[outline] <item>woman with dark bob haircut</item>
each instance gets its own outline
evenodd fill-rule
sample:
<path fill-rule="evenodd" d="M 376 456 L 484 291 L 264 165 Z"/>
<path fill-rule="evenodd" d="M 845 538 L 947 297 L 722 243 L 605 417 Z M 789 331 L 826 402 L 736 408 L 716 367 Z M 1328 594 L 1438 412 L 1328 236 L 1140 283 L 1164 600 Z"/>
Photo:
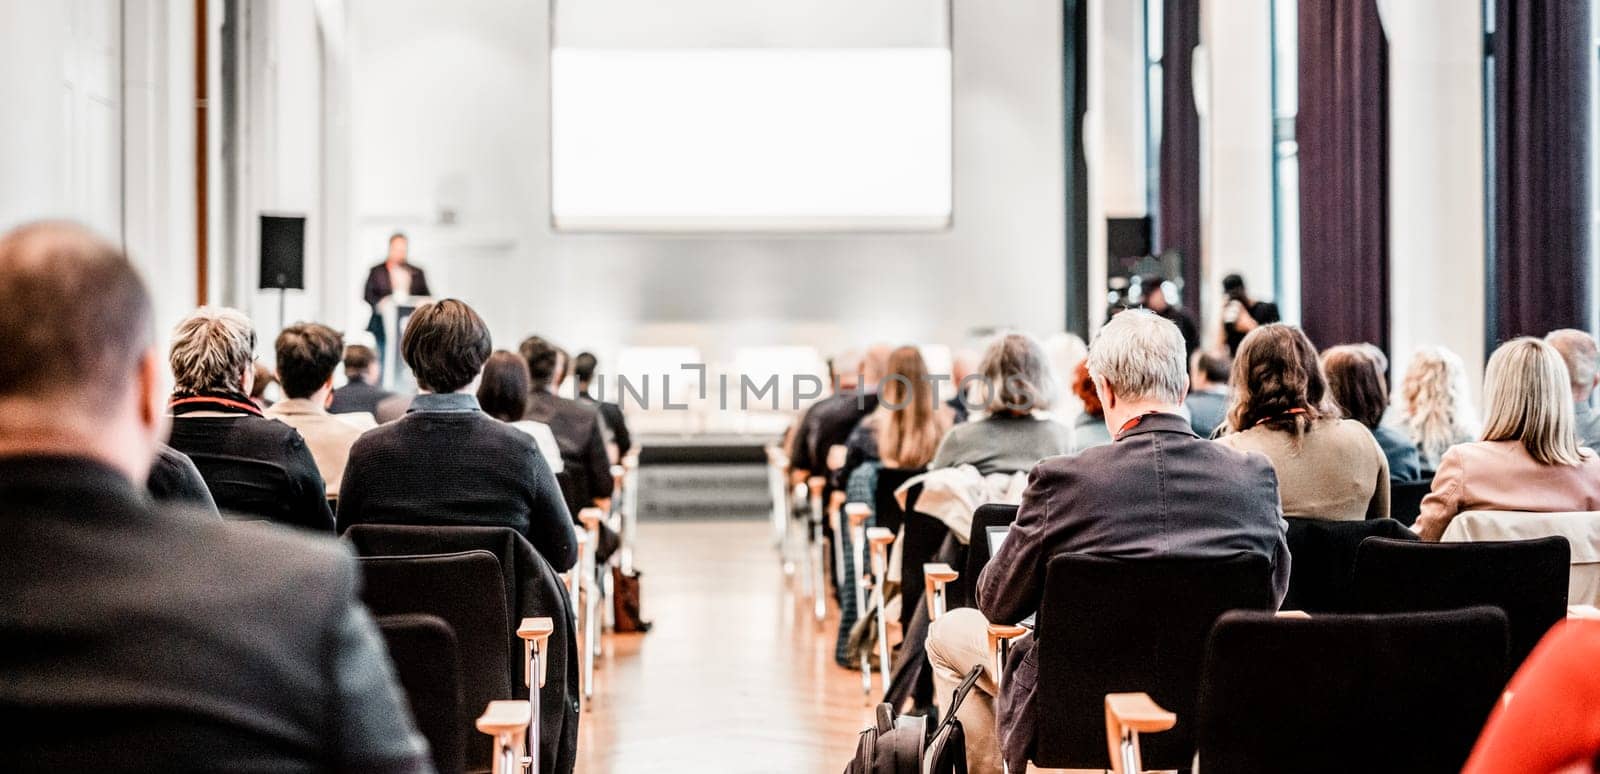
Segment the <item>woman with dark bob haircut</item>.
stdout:
<path fill-rule="evenodd" d="M 1396 481 L 1413 481 L 1421 476 L 1421 467 L 1417 447 L 1400 431 L 1382 424 L 1390 400 L 1383 366 L 1365 345 L 1340 345 L 1324 350 L 1321 360 L 1328 380 L 1330 396 L 1346 418 L 1356 420 L 1368 428 L 1383 450 L 1389 465 L 1391 478 Z"/>
<path fill-rule="evenodd" d="M 1271 324 L 1255 329 L 1244 338 L 1235 357 L 1230 380 L 1234 396 L 1228 415 L 1229 433 L 1218 441 L 1240 450 L 1262 453 L 1272 462 L 1277 474 L 1284 516 L 1336 520 L 1357 520 L 1389 516 L 1389 462 L 1369 430 L 1361 422 L 1342 418 L 1340 410 L 1330 399 L 1327 383 L 1316 349 L 1300 328 L 1282 324 Z"/>
<path fill-rule="evenodd" d="M 504 350 L 497 350 L 490 355 L 483 368 L 478 387 L 477 396 L 481 409 L 488 415 L 522 430 L 532 436 L 553 473 L 562 473 L 564 466 L 553 431 L 547 424 L 524 418 L 531 385 L 531 377 L 526 361 L 518 354 Z"/>

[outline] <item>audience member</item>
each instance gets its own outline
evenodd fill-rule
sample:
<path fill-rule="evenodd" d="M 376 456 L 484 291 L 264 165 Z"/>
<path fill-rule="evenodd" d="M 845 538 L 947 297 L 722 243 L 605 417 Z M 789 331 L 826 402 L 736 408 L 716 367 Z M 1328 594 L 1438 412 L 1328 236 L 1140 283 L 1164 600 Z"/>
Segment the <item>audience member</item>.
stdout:
<path fill-rule="evenodd" d="M 953 413 L 947 406 L 936 404 L 926 362 L 916 346 L 901 346 L 889 354 L 877 408 L 857 424 L 846 441 L 847 454 L 845 464 L 834 476 L 834 488 L 844 489 L 851 473 L 865 462 L 879 462 L 885 467 L 911 470 L 925 467 L 932 459 L 944 434 L 953 425 Z"/>
<path fill-rule="evenodd" d="M 484 365 L 477 392 L 477 396 L 481 409 L 490 416 L 528 433 L 534 440 L 551 471 L 558 474 L 565 470 L 556 436 L 547 424 L 524 418 L 531 386 L 531 380 L 526 362 L 517 354 L 502 349 L 492 353 Z"/>
<path fill-rule="evenodd" d="M 1231 379 L 1233 402 L 1227 419 L 1231 434 L 1220 437 L 1219 442 L 1239 450 L 1260 452 L 1273 461 L 1285 515 L 1333 520 L 1358 520 L 1389 516 L 1390 476 L 1388 462 L 1372 433 L 1360 422 L 1340 418 L 1339 411 L 1328 399 L 1326 381 L 1315 348 L 1300 329 L 1278 323 L 1255 328 L 1243 341 L 1235 358 Z"/>
<path fill-rule="evenodd" d="M 334 390 L 332 401 L 327 410 L 333 414 L 356 413 L 368 413 L 376 416 L 379 403 L 392 394 L 380 387 L 381 369 L 377 354 L 373 349 L 364 345 L 350 345 L 345 348 L 343 359 L 347 384 Z"/>
<path fill-rule="evenodd" d="M 325 482 L 328 496 L 336 498 L 351 447 L 362 433 L 361 429 L 328 413 L 326 407 L 331 399 L 334 372 L 340 361 L 343 344 L 341 335 L 329 327 L 314 323 L 301 323 L 282 330 L 275 343 L 276 358 L 284 399 L 266 410 L 265 414 L 295 428 L 305 441 Z"/>
<path fill-rule="evenodd" d="M 1561 355 L 1568 369 L 1574 405 L 1575 432 L 1581 445 L 1600 449 L 1600 416 L 1591 408 L 1591 398 L 1596 386 L 1600 384 L 1600 373 L 1596 373 L 1600 365 L 1600 347 L 1593 336 L 1584 331 L 1573 329 L 1561 329 L 1548 334 L 1545 338 Z"/>
<path fill-rule="evenodd" d="M 1417 447 L 1423 475 L 1433 475 L 1445 451 L 1455 445 L 1476 440 L 1480 429 L 1476 411 L 1471 402 L 1464 365 L 1459 356 L 1444 347 L 1420 349 L 1412 359 L 1401 384 L 1398 423 L 1400 428 Z"/>
<path fill-rule="evenodd" d="M 949 387 L 949 398 L 942 403 L 949 409 L 953 424 L 957 424 L 967 421 L 970 411 L 963 390 L 963 384 L 976 372 L 978 357 L 972 350 L 962 349 L 954 353 L 951 359 L 951 369 Z M 945 386 L 940 384 L 938 396 L 942 397 L 945 393 Z"/>
<path fill-rule="evenodd" d="M 222 513 L 246 519 L 263 519 L 321 531 L 333 532 L 333 515 L 326 498 L 325 484 L 312 454 L 299 432 L 285 423 L 267 418 L 249 396 L 253 385 L 255 334 L 250 322 L 240 311 L 204 306 L 179 323 L 172 337 L 169 359 L 176 386 L 169 406 L 174 416 L 170 444 L 195 462 Z"/>
<path fill-rule="evenodd" d="M 791 460 L 792 475 L 802 482 L 809 476 L 827 476 L 827 455 L 833 446 L 845 444 L 858 423 L 877 409 L 879 400 L 878 385 L 886 370 L 889 348 L 885 345 L 875 345 L 863 356 L 847 355 L 835 360 L 837 392 L 812 405 L 802 416 L 794 439 Z"/>
<path fill-rule="evenodd" d="M 997 338 L 986 350 L 979 369 L 983 376 L 983 413 L 949 429 L 928 468 L 941 468 L 973 465 L 981 474 L 1025 472 L 1032 469 L 1039 460 L 1072 451 L 1072 428 L 1046 415 L 1056 396 L 1056 386 L 1042 346 L 1030 336 L 1013 333 Z"/>
<path fill-rule="evenodd" d="M 1144 277 L 1141 284 L 1143 295 L 1143 307 L 1176 325 L 1182 334 L 1185 342 L 1186 360 L 1199 348 L 1200 340 L 1198 328 L 1193 318 L 1181 309 L 1171 303 L 1167 296 L 1168 288 L 1166 279 L 1158 274 Z"/>
<path fill-rule="evenodd" d="M 205 481 L 192 461 L 187 456 L 163 443 L 159 448 L 146 481 L 146 490 L 155 502 L 176 505 L 183 505 L 200 510 L 210 516 L 220 518 L 220 513 Z"/>
<path fill-rule="evenodd" d="M 1568 372 L 1559 352 L 1541 339 L 1519 338 L 1501 345 L 1492 355 L 1487 366 L 1485 379 L 1486 422 L 1481 441 L 1456 445 L 1444 453 L 1430 492 L 1424 499 L 1415 529 L 1424 540 L 1437 541 L 1458 512 L 1473 510 L 1555 512 L 1600 510 L 1600 458 L 1588 448 L 1580 447 L 1573 430 L 1574 422 Z"/>
<path fill-rule="evenodd" d="M 604 421 L 594 406 L 558 396 L 554 390 L 565 378 L 560 349 L 545 339 L 533 335 L 522 342 L 519 353 L 527 363 L 532 384 L 524 418 L 546 424 L 555 435 L 573 491 L 568 493 L 568 502 L 580 507 L 587 507 L 610 497 L 613 481 L 610 471 L 611 462 L 606 448 Z"/>
<path fill-rule="evenodd" d="M 341 529 L 361 523 L 504 526 L 520 531 L 556 571 L 565 571 L 577 561 L 574 525 L 555 478 L 530 435 L 483 414 L 472 388 L 491 351 L 491 337 L 485 322 L 467 305 L 452 298 L 419 306 L 402 334 L 401 357 L 412 370 L 421 391 L 404 418 L 366 432 L 352 448 L 341 492 L 339 520 Z"/>
<path fill-rule="evenodd" d="M 1275 593 L 1280 602 L 1287 588 L 1290 561 L 1272 465 L 1266 458 L 1199 439 L 1179 411 L 1188 384 L 1183 338 L 1175 325 L 1146 311 L 1127 311 L 1103 326 L 1090 349 L 1089 368 L 1109 423 L 1121 429 L 1114 443 L 1042 462 L 1034 468 L 1015 523 L 1002 546 L 975 583 L 978 607 L 950 610 L 932 624 L 927 647 L 941 708 L 972 665 L 983 664 L 986 673 L 957 712 L 966 734 L 969 772 L 1000 772 L 1002 758 L 996 751 L 996 679 L 986 646 L 986 622 L 1015 623 L 1038 610 L 1049 558 L 1067 552 L 1126 559 L 1165 558 L 1218 559 L 1252 553 L 1272 561 Z M 1071 675 L 1038 676 L 1037 652 L 1030 637 L 1017 641 L 999 708 L 998 740 L 1011 771 L 1023 772 L 1038 720 L 1034 694 L 1038 679 L 1071 680 Z"/>
<path fill-rule="evenodd" d="M 1238 274 L 1230 274 L 1223 279 L 1222 284 L 1225 296 L 1225 305 L 1223 313 L 1223 325 L 1224 343 L 1230 355 L 1237 357 L 1238 350 L 1245 336 L 1257 327 L 1279 322 L 1280 316 L 1277 306 L 1273 303 L 1254 300 L 1247 292 L 1243 278 Z"/>
<path fill-rule="evenodd" d="M 1386 364 L 1377 360 L 1369 349 L 1358 345 L 1342 345 L 1326 349 L 1321 359 L 1328 382 L 1329 396 L 1347 418 L 1361 423 L 1371 431 L 1387 459 L 1391 479 L 1397 481 L 1412 481 L 1420 478 L 1421 472 L 1417 447 L 1399 430 L 1381 424 L 1389 405 L 1389 397 L 1384 373 Z"/>
<path fill-rule="evenodd" d="M 0 237 L 0 336 L 7 350 L 0 364 L 0 547 L 0 770 L 313 771 L 430 772 L 432 765 L 395 682 L 383 642 L 356 594 L 358 571 L 347 550 L 328 540 L 271 528 L 224 524 L 192 510 L 156 504 L 141 491 L 167 425 L 161 402 L 162 364 L 152 333 L 152 300 L 132 267 L 115 247 L 72 225 L 35 223 Z M 195 378 L 196 337 L 236 326 L 211 310 L 181 326 L 181 374 Z M 229 399 L 243 398 L 248 362 L 228 359 L 229 351 L 209 350 L 205 357 L 230 374 Z"/>
<path fill-rule="evenodd" d="M 1227 352 L 1216 348 L 1196 353 L 1191 359 L 1191 388 L 1184 404 L 1191 414 L 1191 426 L 1201 438 L 1212 438 L 1219 428 L 1224 426 L 1231 396 L 1228 385 L 1232 361 Z"/>
<path fill-rule="evenodd" d="M 1056 384 L 1071 385 L 1078 365 L 1086 359 L 1088 351 L 1087 344 L 1076 334 L 1069 332 L 1057 332 L 1048 337 L 1043 343 L 1053 380 Z M 1082 412 L 1081 401 L 1068 389 L 1052 404 L 1051 413 L 1060 421 L 1071 424 Z"/>
<path fill-rule="evenodd" d="M 1089 371 L 1087 359 L 1077 365 L 1072 383 L 1072 392 L 1080 400 L 1083 410 L 1074 423 L 1072 450 L 1078 451 L 1110 443 L 1112 438 L 1105 421 L 1104 409 L 1095 392 L 1094 383 Z"/>
<path fill-rule="evenodd" d="M 1568 619 L 1557 623 L 1542 639 L 1508 684 L 1504 701 L 1497 703 L 1462 774 L 1575 774 L 1595 771 L 1594 762 L 1600 759 L 1600 720 L 1594 709 L 1600 706 L 1600 672 L 1594 668 L 1600 657 L 1600 620 Z"/>
<path fill-rule="evenodd" d="M 254 377 L 249 393 L 250 400 L 260 409 L 264 411 L 276 402 L 267 395 L 268 389 L 278 384 L 277 376 L 275 372 L 258 361 L 253 363 Z"/>
<path fill-rule="evenodd" d="M 620 461 L 632 448 L 632 442 L 622 409 L 620 404 L 597 399 L 592 393 L 597 366 L 597 359 L 592 353 L 582 352 L 573 360 L 573 365 L 578 401 L 594 406 L 599 410 L 610 437 L 610 443 L 615 451 L 613 458 Z M 604 397 L 602 384 L 601 397 Z"/>

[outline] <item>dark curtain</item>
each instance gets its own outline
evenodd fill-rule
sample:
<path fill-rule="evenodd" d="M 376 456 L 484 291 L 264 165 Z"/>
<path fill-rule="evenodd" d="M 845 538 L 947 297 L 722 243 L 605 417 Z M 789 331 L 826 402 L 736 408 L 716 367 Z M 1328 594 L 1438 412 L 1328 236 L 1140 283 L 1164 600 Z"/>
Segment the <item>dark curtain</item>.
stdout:
<path fill-rule="evenodd" d="M 1495 33 L 1493 37 L 1493 231 L 1488 293 L 1491 308 L 1490 343 L 1521 335 L 1540 335 L 1560 327 L 1588 328 L 1591 300 L 1588 227 L 1589 201 L 1587 186 L 1589 0 L 1496 0 Z"/>
<path fill-rule="evenodd" d="M 1299 10 L 1299 106 L 1295 130 L 1299 151 L 1302 325 L 1318 347 L 1366 341 L 1387 349 L 1390 329 L 1387 182 L 1387 46 L 1375 0 L 1301 0 Z"/>
<path fill-rule="evenodd" d="M 1201 289 L 1200 142 L 1200 120 L 1195 105 L 1192 68 L 1193 52 L 1200 40 L 1200 0 L 1163 0 L 1162 96 L 1158 191 L 1157 254 L 1175 248 L 1182 256 L 1182 305 L 1194 315 L 1199 314 Z"/>
<path fill-rule="evenodd" d="M 1087 99 L 1087 0 L 1063 0 L 1063 138 L 1065 145 L 1065 307 L 1066 330 L 1088 338 L 1088 261 L 1087 168 L 1082 131 Z"/>

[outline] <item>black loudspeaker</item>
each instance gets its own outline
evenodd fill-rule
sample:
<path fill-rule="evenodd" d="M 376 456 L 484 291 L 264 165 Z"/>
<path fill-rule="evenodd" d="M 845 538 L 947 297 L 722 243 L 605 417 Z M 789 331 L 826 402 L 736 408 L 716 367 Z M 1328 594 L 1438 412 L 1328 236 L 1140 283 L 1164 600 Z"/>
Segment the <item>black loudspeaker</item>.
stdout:
<path fill-rule="evenodd" d="M 1151 218 L 1147 216 L 1122 218 L 1116 217 L 1107 218 L 1106 246 L 1108 258 L 1115 259 L 1147 256 L 1151 254 Z"/>
<path fill-rule="evenodd" d="M 305 216 L 277 216 L 261 215 L 260 220 L 260 289 L 304 289 Z"/>

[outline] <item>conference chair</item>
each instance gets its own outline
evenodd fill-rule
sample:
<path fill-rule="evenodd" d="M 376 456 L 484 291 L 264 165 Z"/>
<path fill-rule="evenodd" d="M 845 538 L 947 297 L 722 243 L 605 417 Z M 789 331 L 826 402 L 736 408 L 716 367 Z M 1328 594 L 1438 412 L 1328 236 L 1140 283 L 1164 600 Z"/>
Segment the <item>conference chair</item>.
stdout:
<path fill-rule="evenodd" d="M 1421 502 L 1431 490 L 1433 479 L 1431 475 L 1413 481 L 1391 482 L 1391 494 L 1390 517 L 1409 527 L 1413 526 L 1420 513 Z"/>
<path fill-rule="evenodd" d="M 360 557 L 363 600 L 377 617 L 422 613 L 443 620 L 455 634 L 460 659 L 462 682 L 456 724 L 460 740 L 471 735 L 475 710 L 493 700 L 510 699 L 513 685 L 507 673 L 507 642 L 504 635 L 509 625 L 498 560 L 489 551 L 473 551 L 441 555 Z M 484 748 L 468 749 L 465 757 L 466 771 L 488 770 L 490 761 Z"/>
<path fill-rule="evenodd" d="M 976 591 L 979 577 L 991 558 L 987 529 L 991 527 L 1009 527 L 1016 519 L 1018 506 L 1006 504 L 984 504 L 974 512 L 971 529 L 968 538 L 966 562 L 961 569 L 961 576 L 965 581 L 954 588 L 952 601 L 955 607 L 976 607 Z"/>
<path fill-rule="evenodd" d="M 599 533 L 604 511 L 599 507 L 583 508 L 579 513 L 579 519 L 586 537 L 582 545 L 578 576 L 577 590 L 582 598 L 580 627 L 582 646 L 582 687 L 585 707 L 589 707 L 594 691 L 594 670 L 596 658 L 601 652 L 601 611 L 606 600 L 605 587 L 599 576 L 600 570 L 597 566 L 596 549 L 599 539 Z"/>
<path fill-rule="evenodd" d="M 812 476 L 807 481 L 810 532 L 806 556 L 806 582 L 807 594 L 812 600 L 815 620 L 820 624 L 826 616 L 826 585 L 824 568 L 824 524 L 823 499 L 827 480 L 821 476 Z"/>
<path fill-rule="evenodd" d="M 1271 611 L 1274 602 L 1270 563 L 1264 556 L 1244 555 L 1222 559 L 1118 559 L 1063 553 L 1049 560 L 1034 636 L 1037 653 L 1037 741 L 1032 761 L 1041 768 L 1106 769 L 1112 766 L 1106 743 L 1105 699 L 1108 694 L 1134 692 L 1148 694 L 1160 705 L 1177 713 L 1169 732 L 1148 741 L 1143 754 L 1158 769 L 1187 768 L 1194 754 L 1193 720 L 1205 642 L 1212 626 L 1223 613 L 1235 609 Z M 1020 626 L 991 625 L 989 637 L 997 675 L 1005 675 L 1004 644 L 1022 634 Z"/>
<path fill-rule="evenodd" d="M 1475 542 L 1499 540 L 1525 540 L 1556 536 L 1566 537 L 1571 551 L 1568 586 L 1568 605 L 1600 605 L 1600 512 L 1531 513 L 1524 512 L 1470 511 L 1458 514 L 1445 529 L 1440 542 Z"/>
<path fill-rule="evenodd" d="M 918 605 L 922 604 L 925 586 L 924 565 L 933 562 L 950 531 L 943 521 L 915 510 L 916 501 L 921 492 L 921 484 L 913 485 L 906 493 L 904 508 L 900 508 L 893 494 L 898 487 L 886 489 L 880 478 L 878 496 L 879 501 L 886 499 L 895 502 L 900 511 L 901 525 L 900 537 L 901 577 L 900 593 L 901 599 L 899 622 L 902 632 L 907 631 Z"/>
<path fill-rule="evenodd" d="M 831 560 L 833 587 L 838 599 L 842 599 L 848 582 L 844 568 L 844 550 L 842 542 L 839 538 L 845 526 L 842 511 L 846 498 L 842 482 L 837 486 L 829 487 L 824 511 L 831 550 Z M 848 449 L 843 445 L 833 445 L 828 450 L 826 463 L 830 479 L 837 480 L 839 473 L 843 468 L 848 458 Z"/>
<path fill-rule="evenodd" d="M 419 731 L 429 744 L 436 772 L 461 772 L 464 767 L 464 742 L 459 724 L 459 696 L 462 678 L 459 652 L 454 630 L 441 617 L 425 614 L 402 614 L 377 617 L 376 622 L 395 668 L 396 677 L 406 696 L 410 710 Z"/>
<path fill-rule="evenodd" d="M 492 762 L 491 774 L 520 774 L 521 770 L 519 751 L 524 748 L 524 740 L 533 712 L 527 701 L 502 700 L 489 703 L 483 714 L 476 719 L 474 724 L 477 730 L 491 737 L 492 743 L 487 750 Z"/>
<path fill-rule="evenodd" d="M 1432 543 L 1369 538 L 1358 547 L 1353 578 L 1355 613 L 1413 613 L 1484 605 L 1497 607 L 1505 613 L 1509 626 L 1509 670 L 1498 676 L 1503 683 L 1554 623 L 1566 616 L 1570 550 L 1563 536 L 1532 540 L 1465 543 Z"/>
<path fill-rule="evenodd" d="M 631 576 L 635 573 L 634 560 L 634 550 L 636 546 L 639 503 L 639 445 L 635 444 L 630 453 L 622 458 L 623 475 L 621 481 L 622 492 L 619 498 L 621 505 L 621 531 L 623 535 L 623 552 L 620 557 L 620 566 L 624 574 Z"/>
<path fill-rule="evenodd" d="M 787 532 L 789 512 L 789 491 L 787 471 L 789 467 L 789 459 L 779 444 L 769 444 L 763 448 L 767 459 L 767 472 L 769 496 L 772 500 L 771 521 L 773 531 L 772 538 L 775 546 L 780 547 L 780 555 L 786 558 L 788 554 L 781 552 Z"/>
<path fill-rule="evenodd" d="M 883 686 L 887 687 L 890 681 L 890 663 L 886 617 L 886 583 L 888 568 L 888 552 L 895 539 L 893 533 L 882 527 L 873 527 L 866 530 L 865 538 L 870 555 L 871 579 L 871 595 L 874 606 L 878 658 Z M 870 694 L 870 665 L 864 656 L 862 662 L 864 692 Z"/>
<path fill-rule="evenodd" d="M 1490 606 L 1449 611 L 1384 615 L 1315 615 L 1304 618 L 1279 617 L 1266 612 L 1237 611 L 1224 614 L 1209 634 L 1194 719 L 1198 769 L 1206 772 L 1332 774 L 1427 774 L 1459 771 L 1502 691 L 1507 665 L 1507 625 L 1504 612 Z M 1178 720 L 1143 694 L 1118 693 L 1105 696 L 1107 751 L 1117 773 L 1141 771 L 1139 733 L 1152 733 Z"/>
<path fill-rule="evenodd" d="M 344 536 L 363 557 L 439 554 L 475 550 L 487 551 L 496 556 L 508 618 L 505 633 L 506 673 L 511 692 L 506 698 L 527 698 L 525 639 L 519 631 L 524 620 L 547 618 L 554 622 L 542 659 L 546 674 L 539 709 L 542 733 L 542 771 L 569 771 L 576 759 L 578 715 L 582 697 L 579 671 L 581 662 L 573 602 L 563 579 L 517 531 L 503 527 L 391 525 L 364 524 L 352 526 Z M 471 712 L 473 705 L 467 704 L 462 711 Z M 570 575 L 577 581 L 577 567 Z"/>
<path fill-rule="evenodd" d="M 1292 559 L 1289 586 L 1281 607 L 1286 610 L 1335 613 L 1351 610 L 1352 576 L 1357 549 L 1367 537 L 1376 537 L 1416 541 L 1418 537 L 1395 519 L 1372 519 L 1360 521 L 1332 521 L 1323 519 L 1288 517 L 1287 542 Z"/>

